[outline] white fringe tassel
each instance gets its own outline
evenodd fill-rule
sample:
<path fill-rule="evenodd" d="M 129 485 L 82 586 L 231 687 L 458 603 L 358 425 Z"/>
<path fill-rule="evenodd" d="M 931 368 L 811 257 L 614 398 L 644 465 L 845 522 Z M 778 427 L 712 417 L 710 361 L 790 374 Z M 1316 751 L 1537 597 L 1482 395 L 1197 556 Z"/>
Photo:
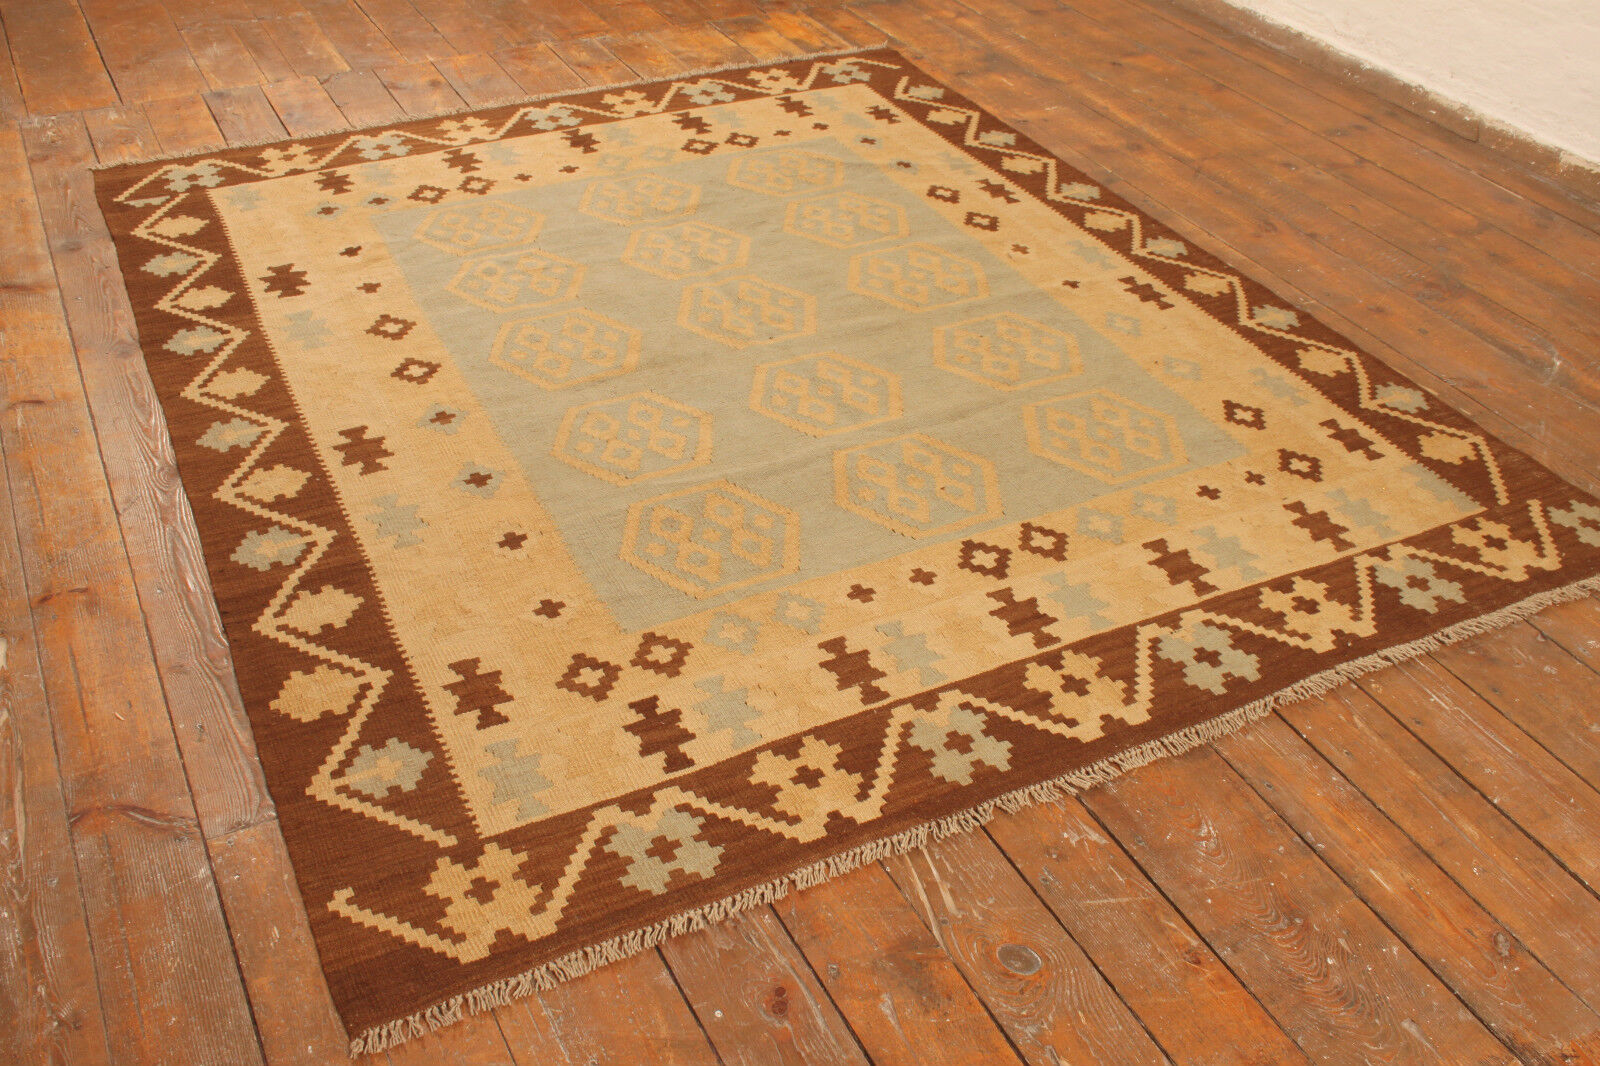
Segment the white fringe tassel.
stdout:
<path fill-rule="evenodd" d="M 1431 635 L 1341 664 L 1237 709 L 1051 779 L 1011 791 L 972 808 L 854 848 L 704 906 L 553 960 L 513 977 L 496 981 L 395 1021 L 366 1030 L 351 1041 L 351 1057 L 381 1051 L 477 1013 L 488 1010 L 652 948 L 668 938 L 696 930 L 862 866 L 986 824 L 998 810 L 1011 814 L 1041 802 L 1069 797 L 1166 756 L 1181 754 L 1228 734 L 1284 705 L 1325 693 L 1364 674 L 1519 621 L 1547 607 L 1600 591 L 1600 575 L 1542 593 L 1483 616 L 1465 620 Z"/>

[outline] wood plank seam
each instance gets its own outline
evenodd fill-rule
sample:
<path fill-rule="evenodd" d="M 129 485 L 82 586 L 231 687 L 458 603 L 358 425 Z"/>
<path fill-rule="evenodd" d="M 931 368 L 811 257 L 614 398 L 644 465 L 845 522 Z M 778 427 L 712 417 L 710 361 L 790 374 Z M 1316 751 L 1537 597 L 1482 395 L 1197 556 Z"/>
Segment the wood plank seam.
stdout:
<path fill-rule="evenodd" d="M 1458 764 L 1458 760 L 1450 758 L 1419 732 L 1413 723 L 1407 721 L 1405 713 L 1384 700 L 1371 689 L 1371 679 L 1357 679 L 1354 683 L 1379 703 L 1396 722 L 1445 765 L 1467 786 L 1496 808 L 1503 807 L 1503 802 L 1493 797 Z M 1569 858 L 1561 854 L 1520 820 L 1513 818 L 1512 822 L 1520 832 L 1589 893 L 1600 900 L 1600 883 L 1574 868 Z M 1506 723 L 1509 728 L 1520 730 L 1487 701 L 1481 701 L 1488 712 Z"/>
<path fill-rule="evenodd" d="M 1225 952 L 1192 921 L 1188 913 L 1169 893 L 1168 889 L 1122 841 L 1094 808 L 1085 802 L 1082 807 L 1087 816 L 1124 855 L 1168 906 L 1181 917 L 1186 927 L 1194 937 L 1207 946 L 1211 953 L 1256 1003 L 1258 1007 L 1282 1027 L 1286 1036 L 1310 1056 L 1312 1053 L 1271 1007 L 1258 993 L 1252 984 Z"/>
<path fill-rule="evenodd" d="M 1571 756 L 1554 747 L 1538 734 L 1530 729 L 1519 719 L 1506 713 L 1493 693 L 1484 689 L 1461 670 L 1435 655 L 1430 658 L 1486 703 L 1494 707 L 1506 718 L 1510 725 L 1518 730 L 1553 759 L 1558 762 L 1575 776 L 1586 780 L 1581 770 L 1572 763 Z M 1552 639 L 1550 643 L 1560 650 L 1575 666 L 1591 676 L 1596 683 L 1600 683 L 1600 673 Z M 1528 618 L 1529 627 L 1543 633 L 1537 625 L 1538 615 Z M 1592 787 L 1596 782 L 1590 781 Z"/>
<path fill-rule="evenodd" d="M 775 908 L 768 904 L 766 909 L 771 912 L 778 925 L 815 980 L 822 994 L 838 1014 L 851 1038 L 859 1049 L 864 1058 L 871 1059 L 863 1042 L 855 1027 L 833 999 L 813 962 L 804 952 L 794 935 Z"/>
<path fill-rule="evenodd" d="M 1051 915 L 1066 937 L 1079 946 L 1095 972 L 1115 991 L 1115 984 L 1110 975 L 1079 940 L 1025 872 L 1017 861 L 995 837 L 987 825 L 980 830 L 993 844 L 1028 890 Z M 1178 1061 L 1170 1048 L 1164 1045 L 1159 1037 L 1136 1011 L 1132 1011 L 1134 1017 L 1148 1037 L 1170 1060 Z M 1054 802 L 1066 803 L 1071 801 L 1062 797 Z"/>
<path fill-rule="evenodd" d="M 171 732 L 173 725 L 165 681 L 154 665 L 155 652 L 148 619 L 135 587 L 130 590 L 142 616 L 144 641 L 141 650 L 152 656 L 151 675 L 167 713 L 165 724 L 174 749 L 174 760 L 184 786 L 183 800 L 176 809 L 162 812 L 162 816 L 185 835 L 192 829 L 200 845 L 205 861 L 204 899 L 214 910 L 225 931 L 229 927 L 200 827 L 200 816 L 193 799 L 192 780 Z M 104 465 L 105 444 L 91 406 L 81 363 L 81 350 L 73 339 L 75 388 L 74 399 L 81 403 L 100 478 L 99 489 L 109 498 L 113 497 L 109 474 Z M 39 219 L 46 242 L 49 266 L 59 294 L 65 292 L 58 253 L 63 245 L 53 238 L 50 215 L 41 207 L 50 200 L 47 179 L 36 160 L 29 160 L 34 200 L 40 206 Z M 98 824 L 100 814 L 118 816 L 125 812 L 139 821 L 147 816 L 141 808 L 101 806 L 74 809 L 69 822 L 75 841 L 80 837 L 79 827 L 87 818 Z M 226 946 L 226 956 L 232 968 L 231 976 L 237 979 L 255 1047 L 252 1057 L 259 1062 L 264 1054 L 255 1020 L 242 993 L 244 977 L 230 936 Z M 121 517 L 113 503 L 111 520 L 121 550 L 118 568 L 133 586 L 133 564 L 126 551 L 125 534 Z M 61 303 L 62 325 L 71 339 L 73 308 L 63 299 Z M 77 674 L 75 658 L 72 671 Z M 234 1048 L 243 1055 L 244 1048 Z"/>
<path fill-rule="evenodd" d="M 1235 760 L 1219 745 L 1218 753 L 1242 783 L 1270 808 L 1279 813 L 1280 820 L 1322 861 L 1324 866 L 1360 900 L 1376 918 L 1455 998 L 1464 1010 L 1473 1016 L 1511 1052 L 1516 1050 L 1500 1033 L 1481 1009 L 1474 1007 L 1457 987 L 1458 982 L 1450 982 L 1421 948 L 1388 918 L 1381 908 L 1373 904 L 1355 883 L 1345 877 L 1323 857 L 1322 850 L 1314 839 L 1305 834 L 1280 812 L 1272 796 L 1257 785 L 1250 775 L 1240 770 Z M 1448 879 L 1470 899 L 1470 893 L 1446 871 L 1435 865 L 1435 869 Z M 1338 771 L 1313 749 L 1313 756 L 1336 775 Z M 1508 932 L 1509 937 L 1531 957 L 1535 954 Z M 1288 723 L 1280 717 L 1274 719 L 1288 728 Z M 1390 820 L 1390 824 L 1403 834 L 1404 830 Z"/>

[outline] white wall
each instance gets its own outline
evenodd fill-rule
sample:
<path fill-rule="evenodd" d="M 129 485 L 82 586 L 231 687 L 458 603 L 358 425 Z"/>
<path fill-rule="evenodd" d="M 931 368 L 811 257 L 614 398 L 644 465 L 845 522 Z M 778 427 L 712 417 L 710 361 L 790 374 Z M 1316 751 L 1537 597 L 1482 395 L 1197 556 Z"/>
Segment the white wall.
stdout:
<path fill-rule="evenodd" d="M 1519 129 L 1541 141 L 1592 161 L 1600 161 L 1600 0 L 1231 0 L 1235 5 L 1319 39 L 1360 60 L 1471 108 L 1488 118 Z"/>

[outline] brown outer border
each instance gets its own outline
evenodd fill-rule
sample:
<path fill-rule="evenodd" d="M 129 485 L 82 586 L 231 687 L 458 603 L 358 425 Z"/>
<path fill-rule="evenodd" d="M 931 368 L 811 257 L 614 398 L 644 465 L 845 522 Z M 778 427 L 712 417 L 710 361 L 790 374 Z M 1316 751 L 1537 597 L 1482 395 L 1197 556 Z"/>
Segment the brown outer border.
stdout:
<path fill-rule="evenodd" d="M 341 1012 L 357 1035 L 357 1049 L 374 1050 L 459 1014 L 463 1007 L 485 1006 L 518 991 L 528 991 L 540 983 L 569 976 L 648 944 L 661 936 L 782 892 L 790 885 L 819 879 L 823 870 L 830 874 L 883 850 L 913 846 L 930 832 L 940 833 L 977 824 L 997 803 L 1012 804 L 1079 785 L 1138 762 L 1147 751 L 1158 754 L 1208 739 L 1210 735 L 1243 722 L 1288 695 L 1311 690 L 1331 674 L 1352 670 L 1360 663 L 1380 665 L 1404 649 L 1469 631 L 1484 622 L 1482 610 L 1464 608 L 1425 628 L 1431 631 L 1396 634 L 1342 649 L 1334 670 L 1314 670 L 1315 661 L 1298 668 L 1297 681 L 1285 687 L 1280 676 L 1234 690 L 1226 701 L 1189 700 L 1186 713 L 1164 714 L 1159 725 L 1123 731 L 1086 747 L 1080 760 L 1055 760 L 963 789 L 945 789 L 943 796 L 924 796 L 897 816 L 881 818 L 854 831 L 832 834 L 811 847 L 791 847 L 775 863 L 770 857 L 755 872 L 736 877 L 724 876 L 668 895 L 672 905 L 629 911 L 625 920 L 597 921 L 599 926 L 612 928 L 580 938 L 559 933 L 535 949 L 516 952 L 517 959 L 494 957 L 467 968 L 450 963 L 452 970 L 421 987 L 415 978 L 418 956 L 430 954 L 401 944 L 402 951 L 384 934 L 366 933 L 373 942 L 370 952 L 354 952 L 364 960 L 352 969 L 362 988 L 357 990 L 328 970 L 328 948 L 335 942 L 362 938 L 339 935 L 329 924 L 338 921 L 346 934 L 350 932 L 340 919 L 330 919 L 324 907 L 313 908 L 309 914 Z M 1186 265 L 1163 263 L 1135 253 L 1132 226 L 1112 232 L 1084 228 L 1084 232 L 1140 269 L 1159 278 L 1171 289 L 1250 341 L 1309 387 L 1317 389 L 1363 425 L 1371 428 L 1463 490 L 1483 502 L 1480 486 L 1451 465 L 1429 461 L 1415 450 L 1419 430 L 1410 423 L 1361 406 L 1348 380 L 1339 388 L 1324 380 L 1308 380 L 1299 370 L 1293 352 L 1297 343 L 1246 329 L 1228 314 L 1233 301 L 1199 296 L 1182 286 Z M 985 130 L 1006 132 L 1014 138 L 1013 149 L 1049 156 L 1042 147 L 998 122 L 974 104 L 948 89 L 936 104 L 924 104 L 921 115 L 913 111 L 920 101 L 894 97 L 900 74 L 875 69 L 870 85 L 898 110 L 912 116 L 1009 183 L 1024 188 L 1076 223 L 1096 206 L 1113 208 L 1140 219 L 1144 238 L 1178 237 L 1159 223 L 1102 189 L 1093 207 L 1071 206 L 1045 198 L 1044 176 L 1013 173 L 999 166 L 1006 153 L 962 142 L 949 128 L 926 123 L 926 112 L 953 104 L 980 114 Z M 329 858 L 329 851 L 318 840 L 338 839 L 360 827 L 370 835 L 374 825 L 363 819 L 358 822 L 304 798 L 303 791 L 281 773 L 269 774 L 303 894 L 314 901 L 327 898 L 326 877 L 318 877 L 314 865 Z M 827 734 L 852 732 L 899 703 L 927 700 L 939 691 L 958 688 L 965 693 L 1015 694 L 1015 677 L 1024 659 L 911 698 L 872 707 L 813 732 Z M 138 221 L 130 210 L 115 202 L 119 191 L 170 164 L 146 163 L 105 170 L 97 174 L 96 187 L 116 238 L 126 249 L 135 238 L 130 231 Z M 1486 436 L 1511 485 L 1537 492 L 1516 491 L 1513 500 L 1554 491 L 1564 499 L 1585 498 L 1526 457 Z M 1489 607 L 1488 611 L 1516 612 L 1532 602 L 1567 594 L 1574 586 L 1571 572 L 1517 588 L 1518 600 Z M 144 351 L 159 353 L 173 325 L 150 299 L 136 308 Z M 402 980 L 414 998 L 412 1008 L 380 1007 L 373 995 L 373 970 L 381 974 L 405 974 Z M 1121 653 L 1116 645 L 1134 627 L 1123 627 L 1076 643 L 1072 649 L 1091 651 L 1111 662 Z M 1299 334 L 1355 352 L 1341 337 L 1302 313 Z M 225 627 L 235 649 L 248 647 L 251 636 L 241 631 L 255 615 L 235 610 L 223 610 L 223 618 L 236 620 Z M 259 699 L 250 701 L 253 727 L 264 743 L 280 726 Z M 1411 384 L 1405 378 L 1367 356 L 1356 354 L 1374 383 Z M 890 62 L 930 84 L 939 85 L 891 50 L 860 52 L 857 58 Z M 200 154 L 189 159 L 215 159 L 245 162 L 262 158 L 260 146 Z M 1246 611 L 1256 589 L 1250 588 L 1205 602 L 1206 606 Z M 1238 276 L 1224 264 L 1186 241 L 1190 250 L 1183 262 Z M 208 559 L 227 557 L 226 548 L 212 526 L 202 519 L 201 531 Z M 544 99 L 549 106 L 564 102 L 595 104 L 610 90 L 587 90 Z M 173 380 L 153 362 L 151 369 L 160 387 L 164 406 L 170 413 L 173 403 L 187 403 L 174 395 Z M 1440 422 L 1481 433 L 1474 425 L 1437 402 L 1429 415 Z M 1251 307 L 1266 302 L 1288 304 L 1248 279 L 1241 279 Z M 430 132 L 442 121 L 436 118 L 383 127 L 373 131 Z M 358 133 L 342 132 L 288 142 L 326 148 Z M 236 313 L 240 326 L 265 345 L 252 306 Z M 755 64 L 743 69 L 797 69 L 810 60 L 790 60 L 779 63 Z M 1062 162 L 1056 162 L 1063 179 L 1095 184 Z M 479 115 L 510 115 L 520 104 L 480 110 Z M 238 601 L 226 593 L 233 581 L 217 581 L 219 602 Z M 1528 527 L 1514 505 L 1503 517 L 1512 525 Z M 686 80 L 682 77 L 638 84 L 643 91 Z M 1584 579 L 1600 569 L 1600 552 L 1591 552 Z M 574 131 L 608 122 L 607 116 L 589 116 Z M 1053 645 L 1028 658 L 1049 660 L 1061 650 Z M 754 755 L 750 754 L 706 770 L 705 775 Z M 672 783 L 682 785 L 702 775 L 698 770 Z M 221 267 L 233 270 L 237 282 L 248 292 L 230 259 Z M 346 943 L 334 954 L 342 960 L 352 956 Z M 410 153 L 414 156 L 446 151 L 445 146 Z M 1583 545 L 1567 542 L 1564 547 L 1583 556 Z M 1334 570 L 1347 563 L 1330 564 L 1307 574 Z M 692 110 L 693 106 L 680 101 L 668 110 Z M 1436 529 L 1411 540 L 1420 541 L 1442 532 Z M 529 130 L 507 133 L 511 136 L 541 134 Z M 537 824 L 540 833 L 549 833 L 550 822 Z M 194 459 L 194 446 L 184 446 L 184 454 Z M 1402 645 L 1392 640 L 1393 635 L 1408 638 Z M 567 130 L 542 135 L 567 136 Z M 1449 539 L 1432 546 L 1446 549 Z M 773 95 L 753 92 L 747 98 Z M 517 830 L 497 839 L 521 835 Z M 167 288 L 166 284 L 136 288 Z M 639 796 L 620 798 L 624 804 Z M 226 260 L 226 243 L 219 248 Z M 197 505 L 197 516 L 206 509 Z"/>

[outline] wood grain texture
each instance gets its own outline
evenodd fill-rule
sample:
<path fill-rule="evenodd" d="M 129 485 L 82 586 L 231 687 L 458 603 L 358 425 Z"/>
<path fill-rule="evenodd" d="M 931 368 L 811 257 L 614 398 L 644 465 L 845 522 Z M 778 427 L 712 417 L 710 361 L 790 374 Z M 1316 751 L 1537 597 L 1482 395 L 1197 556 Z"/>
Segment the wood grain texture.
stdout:
<path fill-rule="evenodd" d="M 244 0 L 257 24 L 264 28 L 296 75 L 301 77 L 324 78 L 350 68 L 314 18 L 294 0 Z"/>
<path fill-rule="evenodd" d="M 308 77 L 263 86 L 263 92 L 289 136 L 301 136 L 326 132 L 348 126 L 348 121 L 318 79 Z"/>
<path fill-rule="evenodd" d="M 261 88 L 253 86 L 214 90 L 203 95 L 219 128 L 228 144 L 246 144 L 288 137 L 287 131 Z"/>
<path fill-rule="evenodd" d="M 1550 182 L 1548 178 L 1485 143 L 1465 137 L 1456 128 L 1433 122 L 1433 116 L 1402 106 L 1339 75 L 1329 76 L 1312 68 L 1298 58 L 1207 17 L 1203 8 L 1220 0 L 1185 0 L 1156 7 L 1139 0 L 1144 8 L 1187 27 L 1199 37 L 1208 51 L 1224 51 L 1303 86 L 1306 91 L 1341 104 L 1359 116 L 1359 120 L 1324 130 L 1331 139 L 1360 141 L 1367 152 L 1380 151 L 1395 139 L 1408 140 L 1450 161 L 1464 173 L 1494 184 L 1498 191 L 1476 189 L 1462 197 L 1487 198 L 1501 207 L 1529 210 L 1540 220 L 1568 219 L 1591 230 L 1600 229 L 1600 210 L 1592 200 Z"/>
<path fill-rule="evenodd" d="M 1281 719 L 1272 716 L 1246 734 L 1225 738 L 1216 745 L 1220 754 L 1289 825 L 1460 998 L 1475 1015 L 1524 1062 L 1580 1061 L 1600 1057 L 1600 1018 L 1541 964 L 1508 931 L 1475 901 Z"/>
<path fill-rule="evenodd" d="M 541 1054 L 520 1058 L 518 1062 L 582 1064 L 597 1062 L 707 1066 L 718 1061 L 715 1053 L 659 954 L 646 952 L 599 969 L 583 977 L 500 1009 L 501 1022 L 512 1048 L 538 1047 Z"/>
<path fill-rule="evenodd" d="M 67 818 L 68 814 L 30 606 L 32 598 L 23 566 L 12 500 L 27 506 L 30 498 L 6 492 L 0 504 L 0 756 L 0 1019 L 0 1061 L 98 1064 L 110 1062 L 89 932 Z M 7 335 L 0 345 L 0 388 L 5 414 L 0 426 L 0 461 L 18 445 L 23 412 L 45 400 L 26 389 L 11 362 L 42 359 L 62 339 L 59 304 L 44 258 L 24 147 L 15 129 L 0 130 L 0 244 L 19 251 L 0 260 L 0 319 Z M 13 464 L 6 461 L 0 472 L 9 481 Z"/>
<path fill-rule="evenodd" d="M 424 62 L 451 56 L 456 52 L 422 15 L 406 0 L 361 0 L 362 11 L 371 19 L 397 51 L 405 63 Z"/>
<path fill-rule="evenodd" d="M 73 486 L 70 492 L 53 491 L 48 519 L 25 515 L 18 524 L 74 842 L 114 1059 L 261 1062 L 199 825 L 158 677 L 76 366 L 59 359 L 31 359 L 7 364 L 16 373 L 7 391 L 44 401 L 22 409 L 16 446 L 6 448 L 14 492 L 43 501 L 43 486 Z M 90 156 L 86 130 L 77 119 L 38 122 L 24 131 L 44 227 L 32 252 L 14 248 L 12 254 L 45 257 L 44 232 L 57 267 L 75 251 L 69 237 L 100 218 L 92 203 L 71 192 Z M 108 291 L 104 272 L 68 306 Z M 201 1027 L 179 1024 L 197 1012 L 209 1022 Z M 63 325 L 56 351 L 69 347 Z"/>
<path fill-rule="evenodd" d="M 1226 962 L 1250 987 L 1307 1054 L 1321 1062 L 1510 1063 L 1515 1059 L 1351 890 L 1210 750 L 1202 749 L 1146 766 L 1135 782 L 1115 781 L 1084 795 L 1084 802 Z"/>
<path fill-rule="evenodd" d="M 315 946 L 278 825 L 274 820 L 258 823 L 209 842 L 211 860 L 234 947 L 252 1007 L 266 1061 L 274 1066 L 334 1066 L 349 1061 L 349 1041 L 319 970 Z"/>
<path fill-rule="evenodd" d="M 112 106 L 118 102 L 117 93 L 79 6 L 72 0 L 8 0 L 0 6 L 19 87 L 28 113 L 35 117 Z"/>
<path fill-rule="evenodd" d="M 885 862 L 886 868 L 939 944 L 955 962 L 992 1015 L 1030 1060 L 1118 1066 L 1165 1063 L 1169 1061 L 1052 913 L 1039 900 L 987 834 L 976 832 L 956 836 Z"/>
<path fill-rule="evenodd" d="M 851 1066 L 869 1061 L 771 908 L 758 908 L 696 933 L 669 940 L 662 945 L 662 955 L 725 1066 L 801 1066 L 810 1062 Z"/>
<path fill-rule="evenodd" d="M 158 149 L 154 130 L 143 108 L 115 106 L 84 113 L 83 117 L 91 140 L 95 157 L 100 164 L 113 164 L 146 158 Z"/>
<path fill-rule="evenodd" d="M 355 0 L 301 0 L 301 6 L 314 20 L 350 70 L 360 72 L 376 66 L 403 62 L 401 54 Z"/>
<path fill-rule="evenodd" d="M 525 94 L 535 96 L 580 87 L 583 83 L 582 79 L 545 44 L 540 43 L 507 50 L 496 54 L 499 65 L 518 85 Z"/>
<path fill-rule="evenodd" d="M 1536 624 L 1520 623 L 1477 640 L 1446 648 L 1434 654 L 1432 659 L 1492 705 L 1593 788 L 1600 785 L 1600 703 L 1591 692 L 1597 676 L 1589 666 L 1549 637 Z"/>
<path fill-rule="evenodd" d="M 618 58 L 606 45 L 598 41 L 585 39 L 551 43 L 552 51 L 588 85 L 601 85 L 610 84 L 643 76 Z"/>
<path fill-rule="evenodd" d="M 436 62 L 435 66 L 466 103 L 475 107 L 487 106 L 520 98 L 524 93 L 520 87 L 491 55 L 481 53 L 454 57 Z"/>
<path fill-rule="evenodd" d="M 267 79 L 252 52 L 234 26 L 205 20 L 189 26 L 179 25 L 179 31 L 195 65 L 211 88 L 228 88 L 261 83 Z"/>
<path fill-rule="evenodd" d="M 183 755 L 187 786 L 207 839 L 271 818 L 272 810 L 214 602 L 205 581 L 199 543 L 155 393 L 144 370 L 131 310 L 124 289 L 104 282 L 116 270 L 117 256 L 94 202 L 91 177 L 81 169 L 89 150 L 78 126 L 66 126 L 33 158 L 59 282 L 77 298 L 68 301 L 68 321 L 75 345 L 97 354 L 79 365 L 92 398 L 90 412 L 97 426 L 121 443 L 102 459 L 118 512 L 123 546 L 129 557 L 145 633 L 171 707 L 170 715 Z M 251 111 L 267 129 L 280 126 L 259 89 L 242 90 L 258 103 Z M 260 132 L 260 127 L 239 126 L 245 136 Z"/>
<path fill-rule="evenodd" d="M 358 129 L 401 120 L 405 113 L 373 71 L 352 71 L 329 78 L 324 84 L 324 89 L 352 127 Z"/>
<path fill-rule="evenodd" d="M 1593 890 L 1600 890 L 1600 852 L 1593 827 L 1600 825 L 1600 794 L 1428 656 L 1362 680 L 1361 687 L 1381 702 L 1410 731 L 1543 846 L 1559 862 Z"/>
<path fill-rule="evenodd" d="M 79 4 L 95 36 L 96 45 L 124 103 L 141 103 L 167 96 L 203 91 L 207 86 L 205 78 L 196 67 L 168 14 L 156 0 L 81 0 Z"/>
<path fill-rule="evenodd" d="M 195 153 L 219 146 L 225 142 L 204 97 L 192 96 L 158 101 L 147 107 L 146 114 L 162 153 L 168 156 L 178 156 Z"/>
<path fill-rule="evenodd" d="M 11 53 L 9 39 L 4 29 L 3 21 L 0 21 L 0 120 L 10 122 L 19 120 L 26 115 L 27 110 Z"/>
<path fill-rule="evenodd" d="M 374 72 L 408 117 L 418 117 L 458 110 L 465 107 L 465 103 L 433 63 L 422 62 L 391 67 L 377 68 Z"/>
<path fill-rule="evenodd" d="M 1500 188 L 1496 183 L 1459 165 L 1448 156 L 1405 137 L 1395 137 L 1368 124 L 1378 107 L 1333 79 L 1325 93 L 1313 92 L 1292 77 L 1290 64 L 1268 66 L 1250 62 L 1180 23 L 1175 7 L 1144 2 L 1115 6 L 1075 3 L 1073 8 L 1098 20 L 1113 32 L 1129 33 L 1137 26 L 1139 43 L 1160 52 L 1219 87 L 1211 94 L 1229 93 L 1271 113 L 1270 127 L 1285 132 L 1295 150 L 1353 187 L 1370 191 L 1385 199 L 1393 191 L 1402 202 L 1428 204 L 1429 210 L 1405 218 L 1403 227 L 1429 226 L 1421 239 L 1436 255 L 1466 256 L 1466 246 L 1448 247 L 1447 235 L 1469 237 L 1488 263 L 1504 263 L 1506 255 L 1529 259 L 1533 274 L 1547 281 L 1579 274 L 1572 282 L 1593 281 L 1599 261 L 1589 237 L 1592 231 Z M 1252 128 L 1268 129 L 1268 124 L 1251 121 Z"/>
<path fill-rule="evenodd" d="M 386 1051 L 383 1056 L 391 1066 L 516 1066 L 516 1061 L 494 1013 L 486 1013 L 474 1016 Z"/>
<path fill-rule="evenodd" d="M 873 1062 L 902 1062 L 941 1066 L 1010 1062 L 1049 1063 L 1048 1057 L 1020 1054 L 995 1027 L 980 999 L 911 908 L 881 865 L 872 864 L 777 902 L 776 911 Z"/>
<path fill-rule="evenodd" d="M 0 796 L 0 1019 L 0 1061 L 336 1064 L 345 1055 L 245 723 L 183 495 L 89 188 L 88 165 L 438 113 L 505 98 L 896 39 L 908 54 L 1112 189 L 1163 218 L 1586 489 L 1600 489 L 1600 205 L 1572 197 L 1483 143 L 1208 20 L 1198 0 L 604 0 L 538 5 L 509 0 L 0 0 L 0 118 L 25 124 L 0 133 L 6 255 L 0 261 L 0 449 L 10 506 L 0 506 Z M 388 1053 L 388 1063 L 1144 1062 L 1269 1064 L 1329 1060 L 1588 1063 L 1600 1004 L 1600 793 L 1600 601 L 1589 597 L 1284 713 L 1185 770 L 1152 766 L 1087 799 L 997 818 L 987 832 L 887 862 Z"/>
<path fill-rule="evenodd" d="M 1252 993 L 1118 844 L 1077 801 L 1041 805 L 1015 815 L 996 817 L 987 830 L 1174 1062 L 1248 1066 L 1309 1061 Z"/>
<path fill-rule="evenodd" d="M 1580 309 L 1599 292 L 1593 278 L 1572 267 L 1594 268 L 1595 262 L 1562 263 L 1380 166 L 1361 165 L 1355 154 L 1315 134 L 1234 88 L 1141 43 L 1129 44 L 1127 15 L 1110 8 L 1083 4 L 1100 17 L 1091 19 L 1078 10 L 1046 18 L 1045 24 L 1074 44 L 1065 58 L 1123 99 L 1138 100 L 1153 80 L 1178 91 L 1179 106 L 1131 111 L 1145 130 L 1168 137 L 1254 197 L 1276 207 L 1284 198 L 1314 203 L 1374 239 L 1358 245 L 1370 260 L 1398 252 L 1400 267 L 1426 262 L 1433 270 L 1405 290 L 1536 370 L 1572 375 L 1573 390 L 1593 400 L 1600 384 L 1583 365 L 1558 358 L 1592 341 L 1595 325 Z M 1509 254 L 1521 264 L 1515 276 L 1508 275 L 1503 265 Z M 1470 250 L 1458 238 L 1471 234 Z M 1160 22 L 1145 32 L 1159 34 Z"/>
<path fill-rule="evenodd" d="M 1600 671 L 1600 599 L 1590 596 L 1549 608 L 1530 619 L 1530 624 L 1593 670 Z"/>
<path fill-rule="evenodd" d="M 1286 706 L 1280 714 L 1322 755 L 1547 967 L 1592 1008 L 1600 1010 L 1600 901 L 1502 813 L 1361 690 L 1350 685 L 1316 702 Z"/>

